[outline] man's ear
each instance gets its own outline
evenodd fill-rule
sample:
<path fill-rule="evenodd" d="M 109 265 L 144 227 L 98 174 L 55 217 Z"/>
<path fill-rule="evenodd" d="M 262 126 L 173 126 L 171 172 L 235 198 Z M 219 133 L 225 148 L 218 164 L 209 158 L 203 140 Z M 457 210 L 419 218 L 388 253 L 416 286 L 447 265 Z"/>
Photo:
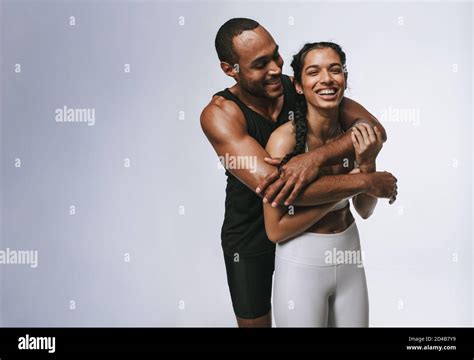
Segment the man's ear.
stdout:
<path fill-rule="evenodd" d="M 238 76 L 239 69 L 239 65 L 237 64 L 232 65 L 226 62 L 221 62 L 220 65 L 225 74 L 233 78 L 237 81 L 238 80 L 237 76 Z"/>

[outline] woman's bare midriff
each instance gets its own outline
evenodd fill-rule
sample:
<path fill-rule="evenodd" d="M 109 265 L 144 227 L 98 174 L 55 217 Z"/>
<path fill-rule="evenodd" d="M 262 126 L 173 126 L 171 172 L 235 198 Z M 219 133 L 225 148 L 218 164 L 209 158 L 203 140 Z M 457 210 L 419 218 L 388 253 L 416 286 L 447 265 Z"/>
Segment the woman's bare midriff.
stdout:
<path fill-rule="evenodd" d="M 308 232 L 319 233 L 326 234 L 333 234 L 341 232 L 347 229 L 355 220 L 350 210 L 350 206 L 348 205 L 341 209 L 331 212 L 325 216 L 315 224 L 305 231 Z"/>
<path fill-rule="evenodd" d="M 350 210 L 349 203 L 346 207 L 329 213 L 305 231 L 309 232 L 325 234 L 333 234 L 341 232 L 347 229 L 355 220 Z M 349 166 L 347 167 L 340 164 L 338 165 L 328 166 L 320 169 L 320 175 L 332 175 L 347 174 L 354 166 L 354 158 L 350 155 L 348 158 L 349 162 Z M 310 149 L 315 148 L 329 142 L 333 141 L 335 139 L 331 139 L 325 142 L 321 143 L 309 136 L 308 141 Z"/>

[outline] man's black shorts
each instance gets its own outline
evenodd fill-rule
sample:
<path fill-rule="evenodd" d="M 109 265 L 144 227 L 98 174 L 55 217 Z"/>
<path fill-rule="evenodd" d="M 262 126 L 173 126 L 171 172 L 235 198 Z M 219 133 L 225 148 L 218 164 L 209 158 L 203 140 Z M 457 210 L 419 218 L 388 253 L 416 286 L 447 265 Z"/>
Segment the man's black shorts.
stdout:
<path fill-rule="evenodd" d="M 266 315 L 271 309 L 272 282 L 275 262 L 275 250 L 261 255 L 249 257 L 241 258 L 224 254 L 228 284 L 230 291 L 235 315 L 244 319 L 254 319 Z"/>

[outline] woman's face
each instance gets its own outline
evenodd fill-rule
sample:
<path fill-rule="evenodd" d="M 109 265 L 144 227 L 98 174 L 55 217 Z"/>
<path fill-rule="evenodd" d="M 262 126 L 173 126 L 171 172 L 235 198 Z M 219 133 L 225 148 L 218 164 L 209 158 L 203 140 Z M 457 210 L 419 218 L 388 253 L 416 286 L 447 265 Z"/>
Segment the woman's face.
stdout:
<path fill-rule="evenodd" d="M 339 55 L 332 48 L 325 48 L 321 49 L 313 49 L 307 53 L 304 61 L 301 79 L 301 84 L 296 84 L 297 91 L 302 91 L 308 103 L 316 108 L 327 110 L 337 108 L 343 98 L 346 85 L 343 69 Z"/>

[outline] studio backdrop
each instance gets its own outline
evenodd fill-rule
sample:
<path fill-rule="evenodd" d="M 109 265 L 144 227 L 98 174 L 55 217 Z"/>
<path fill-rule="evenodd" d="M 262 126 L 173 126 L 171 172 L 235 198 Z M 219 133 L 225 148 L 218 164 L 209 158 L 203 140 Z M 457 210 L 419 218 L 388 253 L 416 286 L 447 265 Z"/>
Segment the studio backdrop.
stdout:
<path fill-rule="evenodd" d="M 234 84 L 221 70 L 213 42 L 218 28 L 231 17 L 254 18 L 270 32 L 281 49 L 285 73 L 291 75 L 290 59 L 306 42 L 331 41 L 339 43 L 347 54 L 349 77 L 346 95 L 361 103 L 381 121 L 389 136 L 379 157 L 377 169 L 390 171 L 398 178 L 398 200 L 392 205 L 382 199 L 368 221 L 357 217 L 369 290 L 370 326 L 473 326 L 472 152 L 473 126 L 473 32 L 474 8 L 472 2 L 387 2 L 191 1 L 1 1 L 1 161 L 0 326 L 235 326 L 221 248 L 220 232 L 224 214 L 225 174 L 200 127 L 200 113 L 213 94 Z"/>

